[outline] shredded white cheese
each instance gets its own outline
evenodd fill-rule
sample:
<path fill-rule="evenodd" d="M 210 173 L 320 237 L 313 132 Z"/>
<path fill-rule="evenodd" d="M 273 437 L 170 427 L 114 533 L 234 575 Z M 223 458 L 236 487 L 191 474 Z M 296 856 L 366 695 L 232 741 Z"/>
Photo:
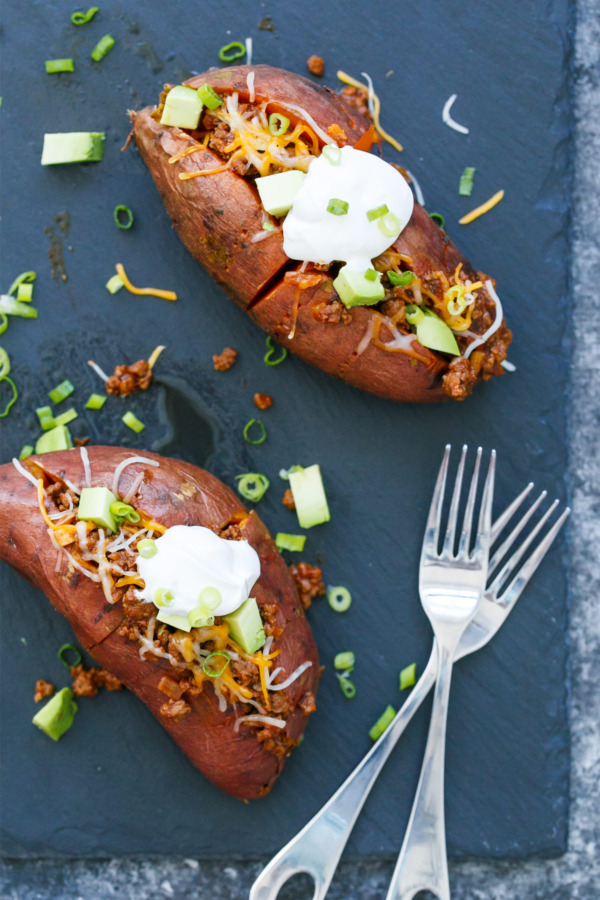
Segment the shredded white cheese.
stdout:
<path fill-rule="evenodd" d="M 406 172 L 409 177 L 411 181 L 411 185 L 414 190 L 415 196 L 418 202 L 421 206 L 425 206 L 425 202 L 423 193 L 419 183 L 415 176 L 407 168 Z"/>
<path fill-rule="evenodd" d="M 124 459 L 117 467 L 114 474 L 112 488 L 112 492 L 116 495 L 118 495 L 118 487 L 120 478 L 122 473 L 128 466 L 138 462 L 144 463 L 151 466 L 157 467 L 160 465 L 158 461 L 149 459 L 149 458 L 141 456 L 135 456 Z"/>
<path fill-rule="evenodd" d="M 242 722 L 256 722 L 280 728 L 284 728 L 286 723 L 285 720 L 261 715 L 248 715 L 237 718 L 235 722 L 234 729 L 237 733 L 239 731 L 239 727 Z"/>
<path fill-rule="evenodd" d="M 456 122 L 450 115 L 450 111 L 458 95 L 454 94 L 448 98 L 443 108 L 442 115 L 444 123 L 454 130 L 462 134 L 468 134 L 470 129 Z"/>
<path fill-rule="evenodd" d="M 306 661 L 296 668 L 294 671 L 284 682 L 274 685 L 271 680 L 268 687 L 269 691 L 278 691 L 283 690 L 290 686 L 304 671 L 312 666 L 312 661 Z"/>
<path fill-rule="evenodd" d="M 92 360 L 88 360 L 88 364 L 99 376 L 105 383 L 108 381 L 108 377 L 101 367 Z"/>
<path fill-rule="evenodd" d="M 357 348 L 357 355 L 362 355 L 362 354 L 370 343 L 373 335 L 374 329 L 375 317 L 371 314 L 370 320 L 364 335 L 359 344 Z"/>
<path fill-rule="evenodd" d="M 249 102 L 254 104 L 255 98 L 255 74 L 253 70 L 252 72 L 248 73 L 247 79 L 247 83 L 249 94 Z"/>
<path fill-rule="evenodd" d="M 504 369 L 509 372 L 515 372 L 518 368 L 512 363 L 508 360 L 504 360 L 501 364 Z"/>
<path fill-rule="evenodd" d="M 80 446 L 80 452 L 81 458 L 84 470 L 85 483 L 87 487 L 91 487 L 91 468 L 89 460 L 89 456 L 87 450 L 84 446 Z"/>
<path fill-rule="evenodd" d="M 246 65 L 250 66 L 252 64 L 253 50 L 253 40 L 250 36 L 245 39 L 246 57 Z"/>
<path fill-rule="evenodd" d="M 496 309 L 496 313 L 494 322 L 486 332 L 470 343 L 465 352 L 463 357 L 468 358 L 474 349 L 484 344 L 495 331 L 497 331 L 501 324 L 503 316 L 503 312 L 501 302 L 497 294 L 494 289 L 491 281 L 487 280 L 485 283 L 486 290 L 495 302 Z"/>
<path fill-rule="evenodd" d="M 367 104 L 368 108 L 371 118 L 374 118 L 375 114 L 375 105 L 374 100 L 375 94 L 374 89 L 373 82 L 371 78 L 366 72 L 361 72 L 362 75 L 367 83 L 368 87 L 368 95 Z"/>
<path fill-rule="evenodd" d="M 285 109 L 289 110 L 298 114 L 305 123 L 312 127 L 318 136 L 326 143 L 332 145 L 337 146 L 336 142 L 322 129 L 317 124 L 311 115 L 303 108 L 295 105 L 278 101 L 278 105 Z"/>
<path fill-rule="evenodd" d="M 37 481 L 32 473 L 31 473 L 25 469 L 17 458 L 13 458 L 12 461 L 13 464 L 19 473 L 25 477 L 37 490 L 38 486 Z"/>

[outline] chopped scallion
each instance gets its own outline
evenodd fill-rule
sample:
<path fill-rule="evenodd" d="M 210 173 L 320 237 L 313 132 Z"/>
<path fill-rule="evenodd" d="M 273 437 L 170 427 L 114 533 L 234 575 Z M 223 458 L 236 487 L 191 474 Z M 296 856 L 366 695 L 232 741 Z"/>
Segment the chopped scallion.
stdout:
<path fill-rule="evenodd" d="M 328 161 L 331 165 L 336 166 L 341 164 L 342 157 L 341 150 L 339 147 L 332 145 L 327 145 L 322 149 L 322 154 Z"/>
<path fill-rule="evenodd" d="M 78 412 L 73 408 L 71 408 L 53 419 L 53 426 L 58 427 L 69 424 L 72 421 L 78 417 Z"/>
<path fill-rule="evenodd" d="M 45 406 L 36 409 L 36 413 L 38 417 L 42 430 L 47 431 L 51 429 L 55 426 L 55 423 L 51 407 L 49 406 Z"/>
<path fill-rule="evenodd" d="M 16 291 L 21 284 L 26 283 L 30 283 L 34 282 L 37 276 L 35 271 L 27 271 L 22 273 L 14 280 L 9 289 L 7 293 L 11 295 Z"/>
<path fill-rule="evenodd" d="M 80 651 L 72 643 L 61 645 L 58 651 L 58 657 L 65 667 L 69 669 L 73 666 L 77 666 L 81 664 L 82 658 Z M 67 654 L 72 654 L 73 656 L 70 660 Z"/>
<path fill-rule="evenodd" d="M 470 197 L 473 189 L 473 182 L 474 174 L 476 170 L 475 167 L 465 167 L 465 168 L 460 178 L 459 187 L 459 196 Z"/>
<path fill-rule="evenodd" d="M 96 62 L 101 61 L 107 53 L 111 50 L 115 43 L 115 40 L 109 33 L 100 39 L 92 51 L 91 58 Z"/>
<path fill-rule="evenodd" d="M 386 204 L 384 204 L 370 210 L 366 213 L 368 221 L 374 221 L 389 213 L 389 210 Z"/>
<path fill-rule="evenodd" d="M 86 408 L 94 410 L 100 410 L 103 406 L 106 401 L 107 397 L 104 395 L 100 395 L 96 393 L 92 393 L 89 398 L 86 404 Z"/>
<path fill-rule="evenodd" d="M 348 212 L 349 206 L 348 202 L 337 198 L 333 198 L 329 200 L 327 207 L 327 212 L 337 216 L 346 215 Z"/>
<path fill-rule="evenodd" d="M 91 21 L 95 15 L 99 11 L 99 7 L 90 7 L 86 13 L 81 12 L 77 11 L 71 15 L 71 21 L 73 25 L 79 26 L 87 23 Z"/>
<path fill-rule="evenodd" d="M 154 540 L 150 539 L 142 539 L 137 544 L 137 551 L 142 558 L 149 559 L 156 555 L 158 549 Z"/>
<path fill-rule="evenodd" d="M 370 268 L 365 271 L 364 276 L 366 280 L 371 281 L 376 281 L 378 276 L 377 272 L 374 268 Z"/>
<path fill-rule="evenodd" d="M 34 453 L 34 449 L 33 445 L 25 445 L 22 449 L 19 455 L 19 460 L 25 459 L 30 456 Z"/>
<path fill-rule="evenodd" d="M 133 430 L 134 432 L 139 433 L 146 427 L 130 410 L 123 415 L 122 420 L 126 426 Z"/>
<path fill-rule="evenodd" d="M 74 71 L 74 62 L 72 58 L 65 58 L 61 59 L 45 60 L 45 67 L 46 73 L 50 74 L 55 73 L 70 72 Z"/>
<path fill-rule="evenodd" d="M 339 670 L 348 670 L 353 668 L 355 663 L 355 654 L 351 651 L 344 652 L 337 653 L 334 659 L 334 667 Z"/>
<path fill-rule="evenodd" d="M 387 213 L 376 221 L 379 229 L 385 237 L 394 238 L 399 234 L 401 227 L 401 223 L 397 216 L 392 213 Z"/>
<path fill-rule="evenodd" d="M 174 597 L 172 593 L 167 588 L 159 588 L 153 592 L 153 603 L 159 608 L 167 608 L 173 605 Z"/>
<path fill-rule="evenodd" d="M 209 84 L 205 83 L 196 90 L 199 98 L 205 107 L 210 110 L 216 109 L 222 105 L 223 99 Z"/>
<path fill-rule="evenodd" d="M 4 348 L 0 347 L 0 378 L 7 376 L 10 372 L 11 368 L 10 358 L 8 353 Z"/>
<path fill-rule="evenodd" d="M 273 341 L 272 337 L 269 335 L 266 339 L 266 343 L 268 350 L 264 358 L 264 362 L 269 366 L 275 366 L 284 361 L 288 354 L 287 348 L 279 347 L 281 354 L 278 358 L 272 359 L 273 354 L 275 353 L 277 348 Z"/>
<path fill-rule="evenodd" d="M 0 383 L 7 382 L 10 387 L 12 392 L 12 396 L 8 401 L 2 412 L 0 412 L 0 418 L 4 418 L 9 414 L 10 410 L 18 398 L 18 391 L 14 382 L 8 375 L 5 375 L 0 378 Z"/>
<path fill-rule="evenodd" d="M 297 535 L 282 533 L 277 533 L 275 540 L 275 544 L 279 550 L 285 550 L 295 552 L 301 552 L 304 548 L 306 540 L 306 535 Z"/>
<path fill-rule="evenodd" d="M 246 49 L 245 45 L 238 41 L 234 41 L 229 44 L 222 47 L 219 52 L 219 59 L 223 62 L 231 62 L 235 60 L 243 58 L 246 54 Z"/>
<path fill-rule="evenodd" d="M 330 606 L 335 612 L 344 612 L 348 610 L 352 601 L 351 595 L 347 588 L 340 586 L 329 586 L 327 592 L 327 599 Z"/>
<path fill-rule="evenodd" d="M 402 690 L 414 686 L 416 679 L 416 663 L 413 663 L 401 670 L 399 677 L 399 689 Z"/>
<path fill-rule="evenodd" d="M 27 302 L 24 303 L 7 294 L 8 295 L 0 295 L 0 314 L 19 316 L 25 318 L 38 318 L 38 310 Z"/>
<path fill-rule="evenodd" d="M 274 136 L 280 136 L 285 134 L 289 128 L 290 122 L 289 118 L 278 113 L 272 113 L 268 120 L 270 133 Z"/>
<path fill-rule="evenodd" d="M 114 294 L 124 287 L 124 282 L 118 274 L 114 274 L 108 281 L 105 286 L 108 291 L 112 294 Z"/>
<path fill-rule="evenodd" d="M 243 435 L 244 439 L 249 443 L 253 445 L 258 445 L 264 442 L 267 435 L 265 427 L 262 421 L 253 418 L 244 426 Z M 250 431 L 254 425 L 260 430 L 260 437 L 253 439 L 249 436 Z"/>
<path fill-rule="evenodd" d="M 229 663 L 231 656 L 225 651 L 218 650 L 209 654 L 206 658 L 203 664 L 203 672 L 208 676 L 212 678 L 218 678 L 223 674 Z"/>
<path fill-rule="evenodd" d="M 241 475 L 235 477 L 238 482 L 237 488 L 239 493 L 242 497 L 250 502 L 257 502 L 261 500 L 269 487 L 270 483 L 267 477 L 259 473 L 248 473 Z"/>
<path fill-rule="evenodd" d="M 125 520 L 135 524 L 140 521 L 140 514 L 131 505 L 121 501 L 116 501 L 110 505 L 109 510 L 118 524 Z"/>
<path fill-rule="evenodd" d="M 435 212 L 429 214 L 429 216 L 442 230 L 445 226 L 445 219 L 443 215 Z"/>
<path fill-rule="evenodd" d="M 336 673 L 337 675 L 340 687 L 344 695 L 348 699 L 352 699 L 356 694 L 356 688 L 354 684 L 350 679 L 347 674 L 340 674 Z"/>
<path fill-rule="evenodd" d="M 400 274 L 392 270 L 388 270 L 386 273 L 389 281 L 394 286 L 404 287 L 409 285 L 414 281 L 415 277 L 414 273 L 411 271 L 402 272 Z"/>
<path fill-rule="evenodd" d="M 388 705 L 384 712 L 370 730 L 369 735 L 373 741 L 376 741 L 384 732 L 389 726 L 393 720 L 396 714 L 395 709 L 390 705 Z"/>
<path fill-rule="evenodd" d="M 18 285 L 17 292 L 17 301 L 19 302 L 30 303 L 32 300 L 33 288 L 33 284 L 23 282 Z"/>
<path fill-rule="evenodd" d="M 132 227 L 134 220 L 133 214 L 130 208 L 124 205 L 119 205 L 115 207 L 113 214 L 114 220 L 117 227 L 123 230 L 127 230 Z"/>
<path fill-rule="evenodd" d="M 66 379 L 49 392 L 49 397 L 53 403 L 57 404 L 71 395 L 74 391 L 74 385 L 67 379 Z"/>
<path fill-rule="evenodd" d="M 269 232 L 271 232 L 275 230 L 275 225 L 270 221 L 265 221 L 262 226 L 262 230 Z"/>
<path fill-rule="evenodd" d="M 281 469 L 279 472 L 279 477 L 285 481 L 289 481 L 290 475 L 295 472 L 303 472 L 304 467 L 297 465 L 293 465 L 288 469 Z"/>

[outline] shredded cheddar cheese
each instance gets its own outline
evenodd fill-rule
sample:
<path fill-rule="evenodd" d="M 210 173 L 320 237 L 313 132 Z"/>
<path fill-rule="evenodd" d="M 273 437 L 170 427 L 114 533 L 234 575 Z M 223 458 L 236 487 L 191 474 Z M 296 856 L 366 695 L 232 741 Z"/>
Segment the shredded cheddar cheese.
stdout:
<path fill-rule="evenodd" d="M 141 577 L 137 576 L 122 576 L 116 583 L 116 587 L 122 587 L 124 586 L 135 585 L 143 589 L 145 583 Z"/>
<path fill-rule="evenodd" d="M 138 510 L 140 517 L 140 524 L 145 528 L 160 533 L 162 536 L 167 530 L 165 526 L 155 521 L 148 516 L 140 510 Z"/>
<path fill-rule="evenodd" d="M 250 699 L 254 696 L 251 690 L 239 684 L 234 678 L 228 666 L 219 677 L 217 680 L 222 681 L 226 687 L 247 699 Z"/>
<path fill-rule="evenodd" d="M 476 208 L 464 216 L 459 220 L 459 224 L 463 225 L 468 224 L 489 211 L 499 203 L 504 198 L 504 190 L 502 189 L 495 194 L 487 201 Z"/>
<path fill-rule="evenodd" d="M 373 105 L 373 123 L 375 128 L 382 138 L 393 146 L 397 151 L 402 152 L 403 148 L 401 144 L 384 130 L 380 123 L 380 113 L 381 105 L 380 100 L 377 94 L 373 91 L 372 95 Z M 353 78 L 341 70 L 337 70 L 337 78 L 344 83 L 363 91 L 369 94 L 369 87 L 361 82 Z"/>
<path fill-rule="evenodd" d="M 155 296 L 164 299 L 173 301 L 177 300 L 177 294 L 174 292 L 160 289 L 148 288 L 137 288 L 133 286 L 129 280 L 121 263 L 117 263 L 115 268 L 123 283 L 126 289 L 130 292 L 137 295 L 146 295 Z"/>

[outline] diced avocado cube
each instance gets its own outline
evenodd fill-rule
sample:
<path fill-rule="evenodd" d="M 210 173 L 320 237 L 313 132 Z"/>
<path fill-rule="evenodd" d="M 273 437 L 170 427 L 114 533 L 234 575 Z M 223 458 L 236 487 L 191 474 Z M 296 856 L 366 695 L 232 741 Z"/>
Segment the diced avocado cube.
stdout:
<path fill-rule="evenodd" d="M 454 334 L 445 322 L 434 313 L 429 310 L 425 309 L 423 318 L 416 324 L 416 333 L 418 341 L 425 347 L 458 356 L 460 353 Z"/>
<path fill-rule="evenodd" d="M 300 527 L 305 529 L 331 520 L 319 465 L 315 464 L 298 472 L 291 472 L 289 478 L 290 486 L 293 496 L 297 515 Z"/>
<path fill-rule="evenodd" d="M 105 133 L 71 132 L 69 133 L 44 133 L 44 139 L 41 164 L 48 165 L 89 162 L 102 160 L 104 149 Z"/>
<path fill-rule="evenodd" d="M 381 281 L 381 274 L 377 272 L 377 277 L 373 279 L 366 278 L 364 271 L 352 269 L 346 265 L 340 269 L 338 276 L 333 282 L 333 286 L 344 305 L 348 308 L 361 305 L 372 305 L 385 298 L 385 291 Z"/>
<path fill-rule="evenodd" d="M 182 616 L 174 614 L 170 614 L 164 610 L 160 609 L 157 614 L 157 620 L 178 629 L 188 632 L 191 630 L 191 625 L 187 616 Z"/>
<path fill-rule="evenodd" d="M 196 90 L 179 84 L 171 89 L 166 97 L 161 119 L 161 124 L 188 129 L 194 129 L 198 127 L 203 104 Z"/>
<path fill-rule="evenodd" d="M 256 185 L 263 208 L 268 213 L 276 217 L 281 217 L 288 213 L 292 206 L 295 197 L 306 178 L 306 174 L 296 169 L 285 172 L 257 178 Z"/>
<path fill-rule="evenodd" d="M 70 728 L 73 723 L 78 707 L 71 689 L 67 687 L 61 690 L 50 699 L 36 714 L 33 718 L 33 723 L 55 741 L 59 740 L 62 735 Z"/>
<path fill-rule="evenodd" d="M 236 610 L 222 618 L 228 625 L 231 638 L 239 644 L 246 653 L 253 654 L 262 647 L 266 640 L 263 624 L 255 598 L 249 598 Z"/>
<path fill-rule="evenodd" d="M 46 432 L 37 440 L 35 450 L 36 454 L 41 454 L 60 450 L 71 449 L 73 445 L 69 430 L 66 425 L 60 425 Z"/>
<path fill-rule="evenodd" d="M 116 521 L 110 509 L 111 504 L 117 502 L 117 498 L 112 491 L 105 487 L 82 488 L 79 502 L 78 515 L 78 520 L 90 521 L 101 527 L 113 532 L 117 531 Z"/>

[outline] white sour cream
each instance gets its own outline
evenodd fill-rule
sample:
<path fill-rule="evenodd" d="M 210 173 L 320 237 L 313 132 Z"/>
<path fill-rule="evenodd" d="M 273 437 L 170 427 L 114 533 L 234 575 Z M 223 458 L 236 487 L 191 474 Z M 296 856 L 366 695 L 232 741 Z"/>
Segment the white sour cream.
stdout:
<path fill-rule="evenodd" d="M 148 559 L 138 556 L 137 564 L 138 572 L 146 584 L 140 595 L 146 601 L 154 602 L 155 592 L 167 590 L 172 594 L 173 600 L 168 607 L 163 607 L 164 613 L 185 617 L 199 606 L 199 594 L 206 588 L 216 588 L 221 594 L 221 602 L 210 615 L 224 615 L 235 611 L 250 595 L 251 590 L 260 575 L 260 561 L 257 553 L 247 541 L 228 540 L 221 538 L 209 529 L 201 526 L 177 525 L 167 529 L 164 535 L 155 540 L 157 553 Z"/>
<path fill-rule="evenodd" d="M 283 223 L 283 250 L 289 258 L 323 264 L 339 261 L 347 262 L 352 269 L 365 270 L 371 266 L 371 260 L 389 248 L 410 220 L 414 204 L 413 195 L 403 176 L 391 165 L 370 153 L 345 146 L 341 151 L 340 165 L 333 165 L 324 154 L 312 161 L 303 184 L 294 199 L 292 208 Z M 369 221 L 366 213 L 385 204 L 399 222 L 397 233 L 385 236 L 380 229 L 377 220 Z M 336 216 L 326 210 L 332 198 L 348 202 L 348 213 Z"/>

